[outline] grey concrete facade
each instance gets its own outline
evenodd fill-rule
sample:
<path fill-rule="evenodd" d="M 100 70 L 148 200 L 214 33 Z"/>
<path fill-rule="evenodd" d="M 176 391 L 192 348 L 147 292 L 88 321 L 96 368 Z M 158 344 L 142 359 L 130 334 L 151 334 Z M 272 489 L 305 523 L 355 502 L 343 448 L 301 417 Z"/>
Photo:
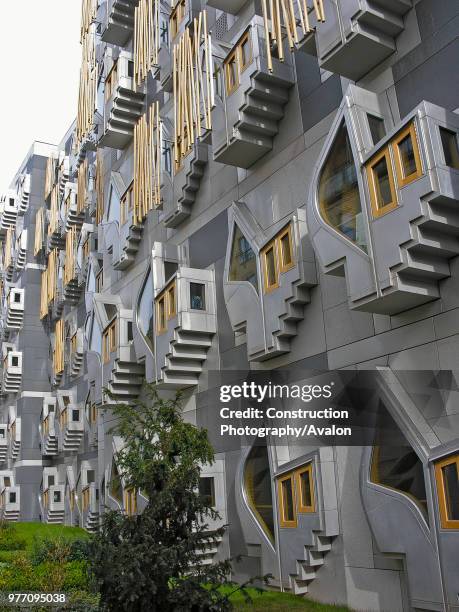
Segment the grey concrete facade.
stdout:
<path fill-rule="evenodd" d="M 179 7 L 132 0 L 96 0 L 83 4 L 93 17 L 82 26 L 83 38 L 94 40 L 95 89 L 89 121 L 79 136 L 74 124 L 57 146 L 35 143 L 0 204 L 0 240 L 2 244 L 2 380 L 0 404 L 0 514 L 7 519 L 67 523 L 95 531 L 105 506 L 139 512 L 146 502 L 141 493 L 132 495 L 117 476 L 116 457 L 124 442 L 111 435 L 110 401 L 136 401 L 146 378 L 167 395 L 183 390 L 185 419 L 207 428 L 216 453 L 216 463 L 203 469 L 203 484 L 228 528 L 223 538 L 203 552 L 203 561 L 242 555 L 235 579 L 272 572 L 274 586 L 319 600 L 370 611 L 459 610 L 459 447 L 457 396 L 459 353 L 459 84 L 456 71 L 459 10 L 454 0 L 324 0 L 324 22 L 310 4 L 311 31 L 290 44 L 284 27 L 282 61 L 277 42 L 266 43 L 268 23 L 259 0 L 185 0 Z M 372 390 L 353 399 L 357 406 L 389 415 L 398 445 L 327 446 L 319 442 L 254 445 L 243 438 L 235 447 L 220 435 L 212 391 L 215 372 L 289 373 L 293 380 L 310 382 L 321 372 L 348 371 L 351 383 L 363 370 L 373 371 Z M 181 159 L 176 158 L 177 77 L 173 62 L 181 41 L 205 10 L 209 35 L 210 126 L 198 134 L 196 117 L 186 127 L 197 134 Z M 140 186 L 138 127 L 145 116 L 152 135 L 161 132 L 159 157 L 147 159 L 158 179 L 159 201 L 139 216 L 136 206 L 148 199 Z M 158 58 L 137 85 L 136 19 L 143 5 L 159 6 L 153 24 L 159 26 Z M 247 34 L 251 52 L 236 69 L 237 83 L 228 84 L 231 57 L 242 58 L 241 43 Z M 153 130 L 151 104 L 158 104 L 160 121 Z M 285 493 L 290 486 L 294 506 L 287 517 Z M 300 497 L 308 481 L 310 499 Z"/>

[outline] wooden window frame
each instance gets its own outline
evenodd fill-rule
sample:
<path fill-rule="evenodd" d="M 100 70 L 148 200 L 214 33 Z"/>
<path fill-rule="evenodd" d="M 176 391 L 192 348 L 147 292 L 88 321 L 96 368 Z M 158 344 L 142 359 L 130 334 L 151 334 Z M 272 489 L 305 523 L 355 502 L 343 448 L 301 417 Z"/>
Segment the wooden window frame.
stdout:
<path fill-rule="evenodd" d="M 371 158 L 366 164 L 367 177 L 370 195 L 370 199 L 373 218 L 378 218 L 398 207 L 398 202 L 396 190 L 391 156 L 390 153 L 390 146 L 386 145 L 379 153 Z M 374 169 L 374 167 L 385 157 L 388 171 L 389 183 L 392 199 L 390 202 L 381 207 L 378 206 L 376 187 L 376 179 Z"/>
<path fill-rule="evenodd" d="M 161 292 L 155 300 L 155 307 L 156 323 L 155 327 L 157 335 L 160 335 L 167 331 L 168 325 L 168 321 L 175 317 L 177 314 L 177 290 L 176 279 L 174 278 Z M 161 318 L 160 315 L 160 303 L 164 302 L 164 326 L 160 325 Z"/>
<path fill-rule="evenodd" d="M 176 284 L 174 280 L 167 290 L 167 321 L 175 317 L 177 313 L 176 302 Z"/>
<path fill-rule="evenodd" d="M 263 285 L 265 294 L 269 293 L 278 288 L 280 284 L 280 275 L 295 267 L 294 244 L 292 234 L 292 223 L 290 223 L 274 236 L 262 249 L 260 253 L 262 258 L 263 278 Z M 268 283 L 268 272 L 267 253 L 273 248 L 274 256 L 274 261 L 276 278 L 276 282 L 270 286 Z M 290 248 L 291 260 L 289 263 L 284 263 L 283 258 L 283 253 L 282 240 L 287 234 L 288 236 Z"/>
<path fill-rule="evenodd" d="M 105 80 L 104 97 L 105 103 L 109 100 L 113 93 L 115 87 L 118 80 L 118 59 L 114 61 L 114 62 Z"/>
<path fill-rule="evenodd" d="M 441 528 L 451 530 L 459 530 L 459 520 L 452 519 L 448 519 L 445 484 L 443 474 L 443 468 L 449 465 L 455 465 L 459 475 L 459 454 L 451 455 L 439 461 L 434 464 L 438 501 L 439 507 Z"/>
<path fill-rule="evenodd" d="M 138 509 L 137 504 L 137 492 L 133 489 L 125 489 L 123 493 L 124 493 L 124 505 L 125 511 L 128 516 L 133 516 L 137 513 Z"/>
<path fill-rule="evenodd" d="M 120 224 L 123 225 L 125 224 L 129 217 L 129 212 L 133 211 L 133 197 L 134 181 L 132 181 L 128 187 L 121 198 L 120 203 Z"/>
<path fill-rule="evenodd" d="M 275 240 L 271 240 L 261 251 L 263 266 L 263 277 L 264 293 L 269 293 L 278 288 L 279 286 L 279 274 L 280 276 L 278 257 L 277 249 Z M 276 278 L 274 283 L 270 285 L 268 282 L 269 277 L 268 272 L 268 262 L 267 253 L 272 250 L 273 251 L 274 257 L 274 269 Z"/>
<path fill-rule="evenodd" d="M 294 253 L 293 248 L 292 229 L 292 225 L 290 224 L 280 232 L 276 238 L 278 242 L 279 260 L 279 272 L 282 273 L 287 271 L 294 267 Z M 282 245 L 282 240 L 287 234 L 288 236 L 289 244 L 291 259 L 289 263 L 284 263 L 284 251 Z"/>
<path fill-rule="evenodd" d="M 117 347 L 117 335 L 118 337 L 117 322 L 118 318 L 116 315 L 105 328 L 102 334 L 102 342 L 103 362 L 104 364 L 109 362 L 111 358 L 111 354 L 116 351 Z"/>
<path fill-rule="evenodd" d="M 295 479 L 294 472 L 291 472 L 278 478 L 278 484 L 277 488 L 278 494 L 279 516 L 279 526 L 282 528 L 296 528 L 298 523 L 297 518 L 296 495 Z M 291 481 L 292 492 L 293 512 L 294 516 L 293 520 L 289 520 L 285 519 L 284 510 L 285 512 L 283 489 L 283 483 L 287 481 Z"/>
<path fill-rule="evenodd" d="M 103 267 L 101 267 L 99 271 L 97 273 L 95 277 L 96 289 L 96 293 L 102 293 L 104 281 L 103 272 Z"/>
<path fill-rule="evenodd" d="M 160 335 L 167 331 L 167 305 L 166 294 L 164 293 L 156 299 L 156 335 Z M 164 317 L 160 316 L 160 304 L 162 303 L 164 307 Z M 164 324 L 165 325 L 161 324 L 163 319 Z"/>
<path fill-rule="evenodd" d="M 170 40 L 173 40 L 177 36 L 179 31 L 179 27 L 185 17 L 186 13 L 186 0 L 178 0 L 175 6 L 172 10 L 169 21 L 170 25 Z"/>
<path fill-rule="evenodd" d="M 391 140 L 391 144 L 394 154 L 395 163 L 398 185 L 401 188 L 420 178 L 423 174 L 422 166 L 416 130 L 415 122 L 413 120 Z M 404 176 L 404 170 L 399 145 L 408 136 L 410 136 L 413 148 L 416 170 L 408 176 Z"/>
<path fill-rule="evenodd" d="M 297 481 L 298 497 L 297 509 L 298 513 L 313 513 L 316 511 L 315 504 L 315 498 L 314 475 L 313 464 L 312 462 L 296 470 L 295 475 Z M 304 506 L 302 503 L 303 482 L 301 476 L 305 473 L 309 473 L 310 490 L 311 504 L 310 506 Z"/>
<path fill-rule="evenodd" d="M 240 76 L 253 61 L 253 48 L 251 34 L 251 27 L 249 26 L 244 32 L 234 46 L 224 61 L 225 83 L 227 96 L 231 95 L 240 85 Z M 247 60 L 243 64 L 242 51 L 242 46 L 247 42 L 248 42 L 250 54 Z M 235 67 L 234 83 L 231 82 L 229 65 L 234 61 Z"/>

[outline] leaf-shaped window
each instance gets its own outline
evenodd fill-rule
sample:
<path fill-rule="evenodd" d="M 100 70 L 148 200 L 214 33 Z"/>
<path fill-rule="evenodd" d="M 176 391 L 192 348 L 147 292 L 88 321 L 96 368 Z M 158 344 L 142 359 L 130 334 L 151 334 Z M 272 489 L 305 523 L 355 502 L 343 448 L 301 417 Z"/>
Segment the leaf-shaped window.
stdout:
<path fill-rule="evenodd" d="M 154 311 L 153 304 L 153 281 L 151 267 L 146 276 L 139 298 L 137 316 L 137 321 L 139 330 L 142 334 L 151 349 L 153 346 L 153 338 L 154 334 L 153 315 Z"/>
<path fill-rule="evenodd" d="M 241 231 L 239 227 L 235 225 L 234 229 L 229 274 L 229 281 L 246 281 L 251 283 L 258 293 L 258 284 L 257 261 L 256 256 L 250 244 Z"/>
<path fill-rule="evenodd" d="M 272 485 L 267 446 L 265 445 L 254 445 L 246 460 L 244 471 L 244 485 L 248 504 L 263 530 L 271 541 L 274 542 L 274 522 L 272 492 Z"/>
<path fill-rule="evenodd" d="M 357 172 L 347 129 L 343 122 L 337 133 L 321 172 L 319 182 L 318 195 L 321 214 L 326 222 L 337 231 L 364 250 L 367 248 L 365 229 L 357 177 Z"/>

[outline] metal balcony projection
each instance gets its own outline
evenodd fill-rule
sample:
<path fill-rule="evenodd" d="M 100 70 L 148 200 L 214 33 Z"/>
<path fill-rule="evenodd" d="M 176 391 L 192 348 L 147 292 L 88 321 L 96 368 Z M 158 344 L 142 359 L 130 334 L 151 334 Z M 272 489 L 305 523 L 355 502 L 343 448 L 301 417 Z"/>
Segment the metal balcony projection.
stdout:
<path fill-rule="evenodd" d="M 69 361 L 70 374 L 72 377 L 76 377 L 80 375 L 84 357 L 84 333 L 83 329 L 77 329 L 74 334 L 70 338 L 70 363 Z"/>
<path fill-rule="evenodd" d="M 101 37 L 103 41 L 121 47 L 125 46 L 133 35 L 134 31 L 134 15 L 135 9 L 138 4 L 139 0 L 107 0 L 107 7 L 105 28 L 102 33 Z"/>
<path fill-rule="evenodd" d="M 320 263 L 325 273 L 346 277 L 350 307 L 357 310 L 392 315 L 439 298 L 439 281 L 450 276 L 449 260 L 459 253 L 459 221 L 456 211 L 459 199 L 458 144 L 459 121 L 457 115 L 427 102 L 422 102 L 396 126 L 392 126 L 376 95 L 351 85 L 324 146 L 314 173 L 307 209 L 308 227 Z"/>
<path fill-rule="evenodd" d="M 124 149 L 132 140 L 136 123 L 142 113 L 145 95 L 135 90 L 133 75 L 133 59 L 130 53 L 121 51 L 117 59 L 108 55 L 108 49 L 105 61 L 106 72 L 105 87 L 105 100 L 103 129 L 98 146 L 119 149 Z"/>
<path fill-rule="evenodd" d="M 172 388 L 183 388 L 197 385 L 209 350 L 212 345 L 212 339 L 216 332 L 216 312 L 214 271 L 195 269 L 179 265 L 176 273 L 165 282 L 164 271 L 159 269 L 165 265 L 158 256 L 158 245 L 156 244 L 153 253 L 153 264 L 155 304 L 155 318 L 154 352 L 156 367 L 156 380 L 159 387 Z"/>
<path fill-rule="evenodd" d="M 266 50 L 263 19 L 255 15 L 248 29 L 232 38 L 233 48 L 224 61 L 222 69 L 224 79 L 222 97 L 216 96 L 216 105 L 212 112 L 212 141 L 215 161 L 243 168 L 248 168 L 273 148 L 274 139 L 279 130 L 279 124 L 284 115 L 284 107 L 289 99 L 289 90 L 295 82 L 292 54 L 286 49 L 284 63 L 273 57 L 268 59 Z"/>
<path fill-rule="evenodd" d="M 77 192 L 78 194 L 77 184 L 67 181 L 65 184 L 63 200 L 64 204 L 63 203 L 64 231 L 66 234 L 73 227 L 80 231 L 83 224 L 85 216 L 85 212 L 84 208 L 80 210 Z M 80 173 L 83 166 L 85 162 L 80 167 Z"/>
<path fill-rule="evenodd" d="M 27 248 L 28 230 L 23 228 L 16 240 L 15 257 L 15 265 L 17 270 L 24 269 L 26 263 L 27 257 Z"/>
<path fill-rule="evenodd" d="M 192 206 L 195 201 L 208 160 L 208 154 L 209 146 L 196 141 L 191 147 L 188 153 L 183 159 L 179 167 L 176 166 L 174 175 L 172 181 L 172 197 L 164 200 L 163 210 L 165 227 L 176 228 L 180 223 L 190 215 Z"/>
<path fill-rule="evenodd" d="M 74 391 L 57 391 L 57 409 L 59 424 L 59 450 L 65 453 L 75 453 L 79 450 L 84 434 L 84 408 L 79 404 L 74 403 L 73 399 Z"/>
<path fill-rule="evenodd" d="M 29 205 L 31 185 L 31 174 L 24 174 L 19 177 L 17 184 L 18 198 L 18 214 L 23 216 L 28 209 Z"/>
<path fill-rule="evenodd" d="M 2 390 L 7 394 L 14 394 L 20 392 L 22 381 L 22 361 L 23 355 L 21 351 L 15 350 L 14 345 L 3 343 L 2 347 L 3 357 L 3 379 Z"/>
<path fill-rule="evenodd" d="M 10 522 L 15 522 L 19 520 L 20 516 L 20 486 L 16 485 L 17 486 L 4 486 L 0 492 L 0 519 Z"/>
<path fill-rule="evenodd" d="M 412 7 L 412 0 L 337 0 L 337 2 L 325 2 L 325 21 L 316 26 L 315 45 L 305 45 L 304 50 L 318 56 L 320 68 L 339 74 L 352 80 L 357 81 L 390 55 L 396 51 L 396 38 L 404 30 L 404 16 Z"/>
<path fill-rule="evenodd" d="M 12 405 L 9 409 L 8 442 L 9 446 L 9 454 L 12 460 L 15 461 L 17 460 L 21 447 L 21 418 L 16 416 L 15 409 Z"/>
<path fill-rule="evenodd" d="M 305 317 L 304 308 L 310 301 L 310 289 L 317 284 L 314 255 L 307 241 L 306 216 L 304 210 L 298 209 L 290 220 L 277 223 L 270 231 L 269 235 L 263 231 L 244 203 L 239 202 L 233 204 L 228 213 L 230 231 L 225 262 L 224 283 L 224 295 L 231 324 L 235 333 L 246 337 L 248 357 L 250 361 L 262 361 L 289 352 L 291 341 L 297 336 L 297 325 Z"/>
<path fill-rule="evenodd" d="M 65 514 L 65 485 L 52 485 L 44 490 L 41 496 L 42 514 L 42 521 L 48 524 L 64 524 Z"/>
<path fill-rule="evenodd" d="M 6 324 L 6 328 L 9 330 L 18 330 L 22 328 L 24 318 L 25 298 L 25 289 L 11 287 L 7 299 Z"/>
<path fill-rule="evenodd" d="M 15 227 L 18 214 L 18 203 L 16 193 L 10 189 L 6 194 L 0 197 L 0 237 L 6 234 L 8 228 Z"/>
<path fill-rule="evenodd" d="M 0 424 L 0 465 L 7 463 L 8 449 L 8 429 L 7 424 Z"/>
<path fill-rule="evenodd" d="M 41 438 L 41 452 L 43 456 L 54 456 L 58 454 L 58 439 L 56 417 L 56 403 L 57 401 L 55 397 L 46 397 L 43 401 L 43 407 L 40 430 Z"/>
<path fill-rule="evenodd" d="M 145 370 L 144 365 L 137 362 L 133 340 L 133 311 L 122 308 L 120 301 L 111 299 L 111 303 L 107 301 L 115 296 L 103 296 L 100 301 L 95 299 L 95 304 L 102 330 L 103 387 L 109 391 L 110 395 L 106 395 L 105 402 L 109 404 L 114 401 L 128 401 L 138 396 L 145 378 Z"/>
<path fill-rule="evenodd" d="M 99 512 L 98 491 L 95 483 L 93 482 L 83 487 L 81 493 L 82 517 L 82 525 L 88 532 L 96 532 L 99 527 Z"/>

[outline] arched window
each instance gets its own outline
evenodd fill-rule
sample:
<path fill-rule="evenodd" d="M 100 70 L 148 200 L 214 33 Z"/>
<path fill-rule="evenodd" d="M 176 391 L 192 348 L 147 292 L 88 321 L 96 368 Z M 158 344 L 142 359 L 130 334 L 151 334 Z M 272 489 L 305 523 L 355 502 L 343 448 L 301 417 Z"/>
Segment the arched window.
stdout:
<path fill-rule="evenodd" d="M 137 321 L 139 330 L 144 337 L 149 347 L 152 349 L 153 345 L 154 326 L 153 321 L 154 316 L 153 297 L 153 278 L 151 269 L 150 267 L 144 281 L 139 297 L 137 315 Z"/>
<path fill-rule="evenodd" d="M 244 469 L 244 485 L 248 504 L 263 530 L 272 542 L 274 541 L 274 523 L 272 493 L 272 485 L 267 446 L 265 445 L 256 445 L 251 450 L 247 458 Z"/>
<path fill-rule="evenodd" d="M 229 274 L 229 281 L 246 281 L 251 283 L 258 293 L 258 284 L 257 261 L 255 254 L 250 244 L 241 231 L 239 227 L 235 225 L 234 229 Z"/>
<path fill-rule="evenodd" d="M 361 248 L 366 250 L 366 237 L 357 177 L 357 172 L 347 129 L 343 122 L 337 133 L 321 172 L 319 182 L 318 193 L 320 212 L 327 223 L 336 230 Z"/>

